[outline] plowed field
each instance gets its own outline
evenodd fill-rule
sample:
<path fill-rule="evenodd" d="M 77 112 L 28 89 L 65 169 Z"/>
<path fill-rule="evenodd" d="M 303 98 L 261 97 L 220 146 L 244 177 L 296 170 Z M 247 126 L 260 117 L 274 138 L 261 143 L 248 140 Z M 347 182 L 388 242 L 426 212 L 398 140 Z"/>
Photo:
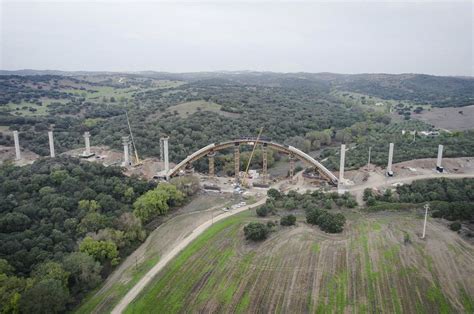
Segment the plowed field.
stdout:
<path fill-rule="evenodd" d="M 316 227 L 305 224 L 303 216 L 298 218 L 297 227 L 277 227 L 267 240 L 259 243 L 247 242 L 243 234 L 243 225 L 249 221 L 264 220 L 256 217 L 254 212 L 246 212 L 217 223 L 190 245 L 164 269 L 127 309 L 128 313 L 223 312 L 266 312 L 303 313 L 314 312 L 329 313 L 473 313 L 474 307 L 474 248 L 445 226 L 434 220 L 429 221 L 426 240 L 421 240 L 418 234 L 422 227 L 422 219 L 415 214 L 390 212 L 367 214 L 352 213 L 347 215 L 348 220 L 344 233 L 336 235 L 325 234 Z"/>

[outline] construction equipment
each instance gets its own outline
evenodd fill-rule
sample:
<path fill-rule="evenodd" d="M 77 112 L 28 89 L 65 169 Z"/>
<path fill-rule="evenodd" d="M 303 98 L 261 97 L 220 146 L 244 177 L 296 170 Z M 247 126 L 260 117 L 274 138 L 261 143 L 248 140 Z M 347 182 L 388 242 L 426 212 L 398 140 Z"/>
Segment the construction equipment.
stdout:
<path fill-rule="evenodd" d="M 245 172 L 243 177 L 242 184 L 244 187 L 248 187 L 248 180 L 247 182 L 249 168 L 257 145 L 261 135 L 263 131 L 263 127 L 261 127 L 255 142 L 254 143 L 252 151 L 247 164 Z"/>
<path fill-rule="evenodd" d="M 141 162 L 139 158 L 135 143 L 129 119 L 127 111 L 125 111 L 127 122 L 129 130 L 130 136 L 132 143 L 133 148 L 135 157 L 135 161 L 134 165 L 136 166 L 141 164 Z"/>

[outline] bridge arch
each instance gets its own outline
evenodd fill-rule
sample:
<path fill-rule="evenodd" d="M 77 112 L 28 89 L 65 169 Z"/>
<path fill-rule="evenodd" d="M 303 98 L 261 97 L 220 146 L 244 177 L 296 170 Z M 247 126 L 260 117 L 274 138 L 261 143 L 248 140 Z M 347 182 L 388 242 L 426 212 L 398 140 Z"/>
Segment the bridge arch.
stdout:
<path fill-rule="evenodd" d="M 238 147 L 243 144 L 252 145 L 256 142 L 267 147 L 270 147 L 280 152 L 295 156 L 297 158 L 317 168 L 323 176 L 333 184 L 337 185 L 338 181 L 337 177 L 323 165 L 312 157 L 300 150 L 292 146 L 279 144 L 272 141 L 259 139 L 258 141 L 254 138 L 242 138 L 218 143 L 210 144 L 200 149 L 188 156 L 168 172 L 167 177 L 169 178 L 177 175 L 179 171 L 189 164 L 211 153 L 228 148 L 234 147 Z"/>

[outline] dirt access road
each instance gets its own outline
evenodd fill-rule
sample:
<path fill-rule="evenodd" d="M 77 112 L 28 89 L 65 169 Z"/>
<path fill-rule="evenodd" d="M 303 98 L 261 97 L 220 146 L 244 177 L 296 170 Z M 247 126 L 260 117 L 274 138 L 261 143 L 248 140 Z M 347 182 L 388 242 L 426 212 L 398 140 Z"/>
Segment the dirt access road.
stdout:
<path fill-rule="evenodd" d="M 238 213 L 260 206 L 266 202 L 267 197 L 265 196 L 254 204 L 248 205 L 225 213 L 205 222 L 191 232 L 188 236 L 178 243 L 174 248 L 161 258 L 159 262 L 131 289 L 112 311 L 111 313 L 115 314 L 122 313 L 127 306 L 130 304 L 145 287 L 166 265 L 170 261 L 175 257 L 188 245 L 212 225 L 213 223 L 229 217 Z"/>
<path fill-rule="evenodd" d="M 113 310 L 112 313 L 121 313 L 136 297 L 160 270 L 163 269 L 170 260 L 179 254 L 179 252 L 183 249 L 213 224 L 214 221 L 218 221 L 245 210 L 259 206 L 265 203 L 266 196 L 255 203 L 221 215 L 205 222 L 192 231 L 188 236 L 179 242 L 166 254 L 162 258 L 124 297 Z M 397 183 L 409 183 L 416 180 L 445 177 L 443 178 L 474 178 L 474 173 L 462 174 L 450 174 L 446 173 L 442 174 L 435 173 L 429 174 L 425 174 L 403 177 L 388 178 L 377 173 L 372 173 L 370 179 L 366 183 L 355 186 L 346 186 L 346 190 L 351 193 L 356 195 L 358 202 L 362 202 L 362 196 L 364 188 L 378 188 L 392 186 Z M 302 192 L 305 190 L 303 178 L 300 171 L 296 176 L 296 181 L 291 189 L 296 189 Z M 284 187 L 284 181 L 272 187 L 279 188 Z"/>
<path fill-rule="evenodd" d="M 474 178 L 474 173 L 455 174 L 449 173 L 439 173 L 425 174 L 413 176 L 405 177 L 395 177 L 389 178 L 379 174 L 373 173 L 367 182 L 363 184 L 359 184 L 356 186 L 346 186 L 344 190 L 356 196 L 356 199 L 359 204 L 363 204 L 362 199 L 364 189 L 368 188 L 372 188 L 394 187 L 398 184 L 408 184 L 416 180 L 430 179 L 439 178 L 456 179 L 469 178 Z"/>

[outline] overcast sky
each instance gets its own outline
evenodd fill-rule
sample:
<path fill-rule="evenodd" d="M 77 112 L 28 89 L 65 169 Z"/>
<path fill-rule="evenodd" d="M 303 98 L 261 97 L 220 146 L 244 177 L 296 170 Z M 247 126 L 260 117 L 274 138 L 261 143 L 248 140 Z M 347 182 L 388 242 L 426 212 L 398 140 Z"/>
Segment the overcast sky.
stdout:
<path fill-rule="evenodd" d="M 233 70 L 249 70 L 287 72 L 321 72 L 356 73 L 382 72 L 389 73 L 423 73 L 441 75 L 473 75 L 473 1 L 451 3 L 445 2 L 392 2 L 388 3 L 366 2 L 261 2 L 256 4 L 247 2 L 168 3 L 146 2 L 141 3 L 104 1 L 95 3 L 74 1 L 34 2 L 1 0 L 1 45 L 0 68 L 5 70 L 32 69 L 134 71 L 147 70 L 178 72 Z"/>

